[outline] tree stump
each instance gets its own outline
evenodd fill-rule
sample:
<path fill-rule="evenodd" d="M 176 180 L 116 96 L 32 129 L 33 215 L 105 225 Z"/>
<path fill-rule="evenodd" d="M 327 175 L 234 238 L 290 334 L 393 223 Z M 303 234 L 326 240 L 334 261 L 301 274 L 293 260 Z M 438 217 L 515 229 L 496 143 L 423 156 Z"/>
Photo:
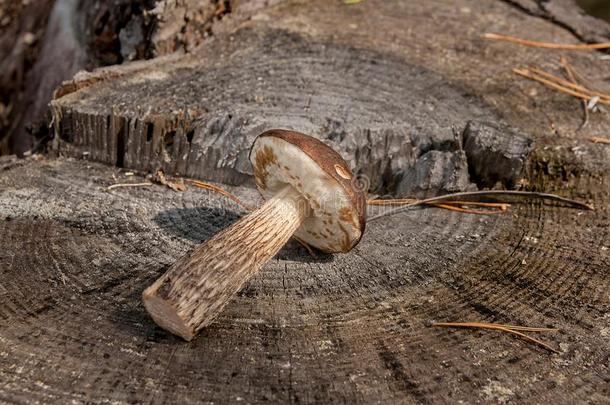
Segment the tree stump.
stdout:
<path fill-rule="evenodd" d="M 482 41 L 480 33 L 495 32 L 565 43 L 608 37 L 608 24 L 575 13 L 572 1 L 423 1 L 396 2 L 366 0 L 354 6 L 320 0 L 308 1 L 237 2 L 197 50 L 80 74 L 57 90 L 53 103 L 55 156 L 0 160 L 0 400 L 9 402 L 178 403 L 247 401 L 381 403 L 512 402 L 605 403 L 609 398 L 610 276 L 610 146 L 588 142 L 587 136 L 604 134 L 610 122 L 607 114 L 591 114 L 589 126 L 580 132 L 580 101 L 513 76 L 511 69 L 522 64 L 552 67 L 561 54 L 596 84 L 602 84 L 608 69 L 596 52 L 567 54 Z M 428 208 L 412 210 L 369 223 L 362 241 L 350 254 L 313 256 L 292 241 L 230 302 L 220 317 L 188 344 L 155 326 L 140 301 L 141 291 L 191 248 L 241 217 L 243 210 L 218 196 L 192 187 L 181 193 L 159 185 L 108 190 L 113 183 L 145 181 L 138 173 L 162 168 L 166 173 L 217 181 L 250 203 L 260 202 L 252 183 L 246 153 L 255 134 L 279 126 L 314 134 L 341 152 L 377 195 L 430 195 L 450 191 L 504 187 L 551 192 L 593 203 L 595 211 L 582 211 L 534 201 L 513 205 L 505 215 L 479 216 Z M 429 326 L 434 321 L 480 321 L 560 328 L 560 332 L 542 337 L 560 350 L 555 355 L 508 335 L 487 331 L 448 330 Z"/>

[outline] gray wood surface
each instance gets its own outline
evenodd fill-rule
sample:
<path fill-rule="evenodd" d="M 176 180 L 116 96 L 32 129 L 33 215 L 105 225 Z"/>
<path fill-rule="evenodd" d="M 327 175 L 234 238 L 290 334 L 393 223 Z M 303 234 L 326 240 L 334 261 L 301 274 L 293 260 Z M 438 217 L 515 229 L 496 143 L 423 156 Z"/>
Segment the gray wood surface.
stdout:
<path fill-rule="evenodd" d="M 362 242 L 350 254 L 312 257 L 298 244 L 291 243 L 243 288 L 213 323 L 189 344 L 155 326 L 141 303 L 141 292 L 177 259 L 243 214 L 237 206 L 193 188 L 181 194 L 161 186 L 107 191 L 106 186 L 119 181 L 139 181 L 119 170 L 83 161 L 47 160 L 5 169 L 0 178 L 0 270 L 0 396 L 3 401 L 30 402 L 106 401 L 135 402 L 263 401 L 338 402 L 476 402 L 490 400 L 579 402 L 584 398 L 595 404 L 608 400 L 608 232 L 610 222 L 608 180 L 587 176 L 572 180 L 573 196 L 591 200 L 599 209 L 589 212 L 532 204 L 513 207 L 508 215 L 480 217 L 432 209 L 416 210 L 369 224 Z M 540 336 L 561 350 L 558 356 L 501 333 L 429 328 L 429 321 L 475 321 L 558 327 L 562 332 Z M 254 189 L 231 188 L 248 202 L 256 201 Z"/>
<path fill-rule="evenodd" d="M 251 12 L 251 19 L 224 17 L 201 48 L 186 56 L 172 56 L 81 75 L 54 105 L 57 157 L 24 160 L 2 159 L 0 169 L 0 402 L 186 403 L 211 402 L 424 403 L 486 402 L 603 403 L 609 402 L 610 302 L 610 146 L 588 142 L 586 136 L 607 134 L 610 121 L 607 113 L 592 114 L 587 130 L 577 131 L 581 121 L 580 102 L 514 76 L 510 68 L 533 63 L 552 70 L 560 53 L 482 41 L 478 35 L 490 31 L 558 42 L 576 42 L 597 26 L 586 18 L 568 18 L 558 5 L 570 10 L 568 1 L 538 2 L 530 1 L 364 1 L 355 6 L 323 1 L 271 1 Z M 272 126 L 283 126 L 317 135 L 339 150 L 355 169 L 370 179 L 372 192 L 396 195 L 509 185 L 556 193 L 594 204 L 596 211 L 582 211 L 534 202 L 515 205 L 504 215 L 478 216 L 433 209 L 417 209 L 369 223 L 361 243 L 350 254 L 312 256 L 292 241 L 241 290 L 217 319 L 189 344 L 155 326 L 141 303 L 141 292 L 183 255 L 245 213 L 232 203 L 193 187 L 182 193 L 160 186 L 107 190 L 110 184 L 145 180 L 125 173 L 132 168 L 176 173 L 219 181 L 249 203 L 260 202 L 242 158 L 253 136 Z M 539 335 L 561 351 L 556 355 L 502 333 L 432 328 L 430 321 L 481 321 L 559 327 L 560 333 Z M 603 86 L 609 69 L 598 52 L 565 54 L 596 85 Z M 595 38 L 607 37 L 604 24 Z"/>
<path fill-rule="evenodd" d="M 575 137 L 581 121 L 578 101 L 545 89 L 511 73 L 514 67 L 532 65 L 552 69 L 563 53 L 487 42 L 479 38 L 483 32 L 499 32 L 557 42 L 574 43 L 583 37 L 572 32 L 597 27 L 604 33 L 608 24 L 584 16 L 566 28 L 562 15 L 529 11 L 513 2 L 495 1 L 482 6 L 475 2 L 463 0 L 443 3 L 366 1 L 351 7 L 339 2 L 271 2 L 276 5 L 255 9 L 245 21 L 238 3 L 233 19 L 229 13 L 218 25 L 217 34 L 191 54 L 113 67 L 81 76 L 66 84 L 53 104 L 57 152 L 79 157 L 84 153 L 94 160 L 147 171 L 163 168 L 166 172 L 234 184 L 249 182 L 251 172 L 247 159 L 247 151 L 255 136 L 268 128 L 289 128 L 318 136 L 340 151 L 355 169 L 371 182 L 371 192 L 426 195 L 486 186 L 493 173 L 481 173 L 491 156 L 516 155 L 520 161 L 527 152 L 528 140 L 550 135 Z M 482 151 L 478 148 L 463 149 L 459 139 L 470 121 L 493 124 L 498 142 Z M 566 54 L 576 69 L 601 86 L 608 69 L 595 51 Z M 609 121 L 605 114 L 592 114 L 586 133 L 605 133 Z M 502 183 L 517 183 L 519 170 L 510 169 L 512 163 L 498 162 L 509 169 Z M 510 141 L 515 133 L 525 141 Z"/>

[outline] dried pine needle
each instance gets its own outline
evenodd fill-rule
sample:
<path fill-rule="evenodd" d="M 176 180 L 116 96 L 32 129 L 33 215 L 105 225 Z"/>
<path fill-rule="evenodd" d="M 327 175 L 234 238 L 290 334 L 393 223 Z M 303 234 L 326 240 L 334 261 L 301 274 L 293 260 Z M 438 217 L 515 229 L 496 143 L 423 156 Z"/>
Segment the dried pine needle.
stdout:
<path fill-rule="evenodd" d="M 592 98 L 596 96 L 606 101 L 610 99 L 610 95 L 604 93 L 589 89 L 585 87 L 563 79 L 552 74 L 537 68 L 530 68 L 529 70 L 535 74 L 550 80 L 560 85 L 588 95 L 590 94 Z"/>
<path fill-rule="evenodd" d="M 493 33 L 486 33 L 482 35 L 484 39 L 507 42 L 531 47 L 568 50 L 583 50 L 587 51 L 601 49 L 610 49 L 610 43 L 580 44 L 562 44 L 528 40 L 512 36 L 504 35 Z"/>
<path fill-rule="evenodd" d="M 558 83 L 557 80 L 548 78 L 534 72 L 530 69 L 513 68 L 513 72 L 519 75 L 535 81 L 537 81 L 549 87 L 559 91 L 587 101 L 596 96 L 596 94 L 587 89 L 583 90 L 576 90 Z M 598 103 L 603 104 L 610 105 L 610 99 L 607 95 L 602 98 L 600 97 Z M 562 81 L 564 79 L 556 78 Z"/>
<path fill-rule="evenodd" d="M 367 219 L 367 223 L 387 216 L 402 212 L 412 207 L 424 205 L 429 205 L 432 203 L 441 203 L 445 204 L 451 201 L 462 200 L 466 197 L 487 198 L 492 197 L 505 196 L 523 199 L 539 199 L 560 202 L 570 207 L 589 210 L 594 210 L 592 206 L 578 201 L 552 194 L 535 192 L 504 190 L 492 190 L 488 191 L 483 191 L 463 192 L 444 195 L 402 204 L 398 207 Z"/>
<path fill-rule="evenodd" d="M 537 68 L 530 68 L 529 70 L 535 74 L 536 74 L 552 81 L 565 87 L 588 94 L 591 94 L 593 96 L 597 96 L 601 99 L 610 100 L 610 94 L 608 94 L 589 89 L 585 87 L 571 82 Z"/>
<path fill-rule="evenodd" d="M 118 183 L 107 187 L 107 190 L 111 190 L 119 188 L 136 187 L 142 187 L 149 186 L 153 185 L 153 183 L 147 182 L 144 182 L 140 183 Z"/>
<path fill-rule="evenodd" d="M 542 332 L 555 332 L 560 330 L 556 328 L 534 327 L 530 327 L 515 325 L 503 324 L 499 324 L 483 322 L 461 322 L 457 323 L 447 322 L 440 322 L 438 323 L 433 323 L 433 326 L 445 326 L 449 327 L 453 326 L 458 327 L 502 327 L 508 329 L 519 331 Z"/>
<path fill-rule="evenodd" d="M 587 140 L 589 140 L 591 142 L 595 143 L 610 144 L 610 138 L 594 137 L 588 137 Z"/>
<path fill-rule="evenodd" d="M 371 199 L 367 200 L 367 204 L 369 205 L 376 206 L 385 206 L 400 205 L 409 204 L 418 201 L 417 199 L 411 198 L 402 198 L 398 199 Z"/>
<path fill-rule="evenodd" d="M 442 203 L 434 202 L 427 204 L 426 205 L 458 212 L 482 215 L 502 213 L 504 211 L 506 211 L 510 204 L 502 203 L 489 203 L 460 201 L 447 201 Z M 373 206 L 399 206 L 408 205 L 418 201 L 417 199 L 407 198 L 401 199 L 371 199 L 367 201 L 367 204 Z M 463 208 L 472 206 L 479 207 L 495 208 L 492 210 L 476 210 L 469 208 Z"/>
<path fill-rule="evenodd" d="M 477 210 L 465 208 L 449 204 L 435 203 L 430 205 L 434 206 L 448 210 L 462 213 L 475 214 L 479 215 L 500 214 L 505 211 L 500 210 Z"/>
<path fill-rule="evenodd" d="M 433 323 L 432 326 L 445 327 L 468 328 L 483 329 L 496 330 L 512 334 L 518 336 L 527 341 L 538 345 L 550 351 L 559 354 L 558 350 L 547 344 L 522 332 L 523 331 L 538 332 L 557 331 L 557 329 L 551 328 L 543 328 L 527 327 L 508 325 L 497 324 L 478 322 L 440 322 L 436 323 Z"/>
<path fill-rule="evenodd" d="M 515 325 L 507 325 L 504 324 L 500 325 L 508 329 L 525 332 L 523 331 L 536 332 L 556 332 L 560 330 L 557 328 L 535 327 L 531 327 Z M 481 322 L 481 324 L 488 325 L 495 325 L 490 323 Z"/>
<path fill-rule="evenodd" d="M 526 68 L 514 68 L 513 72 L 519 75 L 535 81 L 537 81 L 549 87 L 559 91 L 587 101 L 599 96 L 598 103 L 603 104 L 610 105 L 610 95 L 608 94 L 592 90 L 579 85 L 576 85 L 539 69 L 534 68 L 530 69 Z"/>
<path fill-rule="evenodd" d="M 570 81 L 575 84 L 578 84 L 577 75 L 575 71 L 565 57 L 560 57 L 560 64 L 564 69 Z M 587 100 L 581 100 L 583 111 L 583 120 L 578 130 L 581 130 L 586 127 L 589 121 L 589 111 L 588 104 Z"/>
<path fill-rule="evenodd" d="M 378 206 L 397 206 L 411 203 L 420 201 L 414 198 L 400 198 L 398 199 L 371 199 L 367 200 L 367 205 Z M 444 203 L 456 205 L 464 205 L 477 206 L 499 208 L 504 210 L 511 205 L 510 204 L 504 203 L 490 203 L 470 201 L 448 201 Z"/>
<path fill-rule="evenodd" d="M 497 208 L 503 211 L 505 211 L 510 207 L 510 203 L 493 203 L 479 202 L 457 201 L 448 201 L 447 203 L 458 205 L 478 206 L 482 207 L 486 207 Z"/>
<path fill-rule="evenodd" d="M 220 194 L 229 199 L 233 201 L 240 206 L 248 211 L 252 211 L 254 208 L 242 202 L 238 197 L 227 191 L 221 188 L 210 183 L 205 182 L 197 180 L 189 179 L 186 181 L 196 187 L 204 189 Z"/>

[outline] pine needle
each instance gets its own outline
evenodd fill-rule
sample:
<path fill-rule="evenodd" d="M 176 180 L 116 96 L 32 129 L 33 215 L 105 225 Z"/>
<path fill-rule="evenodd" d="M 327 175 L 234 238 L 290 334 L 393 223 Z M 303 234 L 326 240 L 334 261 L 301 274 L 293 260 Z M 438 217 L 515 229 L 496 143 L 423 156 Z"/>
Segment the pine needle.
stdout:
<path fill-rule="evenodd" d="M 585 50 L 587 51 L 601 49 L 606 49 L 610 48 L 610 43 L 580 44 L 561 44 L 537 41 L 528 40 L 512 36 L 490 33 L 486 33 L 482 35 L 482 38 L 490 40 L 507 42 L 525 46 L 541 48 L 571 50 Z"/>
<path fill-rule="evenodd" d="M 432 202 L 427 205 L 439 208 L 465 213 L 482 215 L 497 214 L 506 211 L 510 204 L 502 203 L 488 203 L 461 201 L 449 201 L 441 203 Z M 369 199 L 366 204 L 373 206 L 400 206 L 414 203 L 418 201 L 417 199 L 409 198 L 402 198 L 400 199 Z M 493 210 L 475 210 L 463 207 L 471 207 L 469 206 L 493 208 Z"/>
<path fill-rule="evenodd" d="M 458 205 L 466 205 L 473 206 L 488 207 L 500 209 L 500 210 L 505 211 L 510 207 L 510 203 L 493 203 L 479 202 L 457 201 L 448 201 L 447 203 Z"/>
<path fill-rule="evenodd" d="M 576 77 L 576 73 L 565 57 L 561 57 L 560 60 L 561 65 L 564 69 L 568 77 L 573 84 L 578 84 Z M 587 126 L 589 119 L 589 114 L 588 103 L 585 99 L 581 100 L 583 111 L 583 120 L 578 130 L 580 131 Z"/>
<path fill-rule="evenodd" d="M 514 68 L 513 72 L 519 75 L 535 81 L 537 81 L 549 87 L 559 91 L 587 101 L 591 100 L 595 96 L 601 97 L 598 102 L 601 104 L 610 105 L 610 95 L 590 90 L 581 86 L 570 83 L 562 79 L 537 69 L 526 69 Z M 569 84 L 567 85 L 561 84 L 565 82 Z M 601 93 L 604 97 L 600 96 Z"/>
<path fill-rule="evenodd" d="M 595 143 L 610 144 L 610 138 L 594 137 L 588 137 L 587 139 L 591 142 Z"/>
<path fill-rule="evenodd" d="M 398 199 L 371 199 L 367 200 L 367 204 L 373 206 L 399 206 L 420 201 L 414 198 L 402 198 Z M 485 207 L 497 208 L 505 210 L 511 205 L 507 203 L 491 203 L 471 201 L 446 201 L 445 204 L 458 205 L 478 206 Z M 430 203 L 430 205 L 436 205 L 439 203 Z"/>
<path fill-rule="evenodd" d="M 608 94 L 589 89 L 576 83 L 571 82 L 537 68 L 530 68 L 529 70 L 535 74 L 539 75 L 559 84 L 568 88 L 585 93 L 591 94 L 593 96 L 597 96 L 605 100 L 610 100 L 610 94 Z"/>
<path fill-rule="evenodd" d="M 293 235 L 292 238 L 306 249 L 311 256 L 315 258 L 317 256 L 314 252 L 310 245 L 309 245 L 303 240 Z"/>
<path fill-rule="evenodd" d="M 540 332 L 557 331 L 557 329 L 551 328 L 538 328 L 507 325 L 478 322 L 440 322 L 438 323 L 433 323 L 432 326 L 445 327 L 470 328 L 496 330 L 512 334 L 518 336 L 527 341 L 538 345 L 552 352 L 559 354 L 558 350 L 547 344 L 520 331 Z"/>
<path fill-rule="evenodd" d="M 149 186 L 153 185 L 153 183 L 147 182 L 144 182 L 140 183 L 118 183 L 107 187 L 107 190 L 111 190 L 119 188 L 136 187 L 142 187 Z"/>
<path fill-rule="evenodd" d="M 506 196 L 524 199 L 539 199 L 560 202 L 574 208 L 593 210 L 594 208 L 587 204 L 553 194 L 535 192 L 502 190 L 492 190 L 490 191 L 485 191 L 463 192 L 434 197 L 422 200 L 417 200 L 413 202 L 404 204 L 396 208 L 369 218 L 366 222 L 370 222 L 381 218 L 399 213 L 416 206 L 427 205 L 431 203 L 445 203 L 457 199 L 461 200 L 465 197 L 469 197 L 486 198 L 500 196 Z"/>
<path fill-rule="evenodd" d="M 189 179 L 185 180 L 196 187 L 217 193 L 231 200 L 243 208 L 251 212 L 254 208 L 242 202 L 238 197 L 231 193 L 221 188 L 210 183 L 205 182 L 197 180 Z"/>
<path fill-rule="evenodd" d="M 369 205 L 376 206 L 383 206 L 402 205 L 412 203 L 418 201 L 417 199 L 413 198 L 402 198 L 398 199 L 371 199 L 367 200 L 367 204 Z"/>
<path fill-rule="evenodd" d="M 496 214 L 500 214 L 505 211 L 499 210 L 477 210 L 466 208 L 464 208 L 450 204 L 434 203 L 429 205 L 431 205 L 448 210 L 463 213 L 482 215 Z"/>

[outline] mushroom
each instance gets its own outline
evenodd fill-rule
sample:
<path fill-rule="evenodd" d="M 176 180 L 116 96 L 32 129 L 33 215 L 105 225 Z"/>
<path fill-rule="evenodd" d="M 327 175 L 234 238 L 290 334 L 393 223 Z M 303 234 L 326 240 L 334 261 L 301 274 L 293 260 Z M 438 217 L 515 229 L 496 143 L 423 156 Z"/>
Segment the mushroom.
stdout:
<path fill-rule="evenodd" d="M 287 130 L 270 130 L 256 137 L 250 152 L 256 185 L 266 201 L 261 207 L 210 238 L 173 264 L 166 273 L 143 292 L 144 305 L 156 323 L 163 328 L 190 341 L 199 330 L 209 324 L 240 289 L 266 262 L 272 258 L 293 235 L 308 244 L 328 253 L 347 252 L 359 243 L 365 228 L 365 195 L 354 185 L 352 173 L 340 155 L 322 142 L 310 136 Z"/>

